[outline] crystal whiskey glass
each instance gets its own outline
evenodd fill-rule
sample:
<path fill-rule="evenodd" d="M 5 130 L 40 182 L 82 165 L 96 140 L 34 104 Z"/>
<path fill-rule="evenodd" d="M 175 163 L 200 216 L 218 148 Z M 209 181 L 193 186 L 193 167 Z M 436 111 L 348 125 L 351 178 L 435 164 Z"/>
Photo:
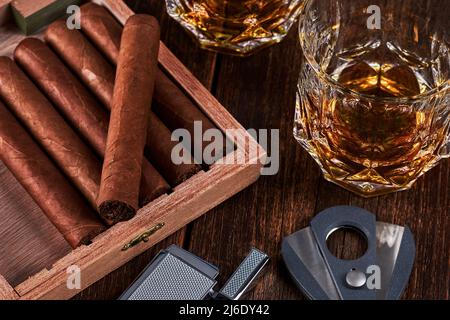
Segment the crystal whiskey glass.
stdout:
<path fill-rule="evenodd" d="M 294 23 L 303 6 L 304 0 L 166 0 L 168 13 L 193 35 L 197 38 L 203 48 L 239 55 L 247 55 L 252 53 L 256 50 L 281 41 Z"/>
<path fill-rule="evenodd" d="M 300 18 L 299 36 L 305 59 L 301 71 L 298 86 L 294 136 L 320 166 L 326 179 L 358 194 L 367 197 L 410 188 L 417 179 L 441 160 L 450 156 L 450 73 L 449 18 L 450 2 L 435 0 L 312 0 L 307 2 Z"/>

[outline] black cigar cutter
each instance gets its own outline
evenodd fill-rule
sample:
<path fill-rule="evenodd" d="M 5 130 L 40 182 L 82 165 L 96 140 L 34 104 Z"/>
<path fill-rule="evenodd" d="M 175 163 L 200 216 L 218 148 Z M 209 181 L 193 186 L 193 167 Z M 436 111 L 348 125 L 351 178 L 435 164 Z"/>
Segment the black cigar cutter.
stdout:
<path fill-rule="evenodd" d="M 376 221 L 375 215 L 363 209 L 349 206 L 339 206 L 324 210 L 311 221 L 310 226 L 295 233 L 285 238 L 282 244 L 282 255 L 285 263 L 295 283 L 309 299 L 330 300 L 381 300 L 385 299 L 390 300 L 399 299 L 407 284 L 413 266 L 415 255 L 415 243 L 410 228 Z M 339 228 L 351 228 L 360 232 L 367 240 L 368 248 L 364 255 L 355 260 L 344 260 L 336 258 L 329 250 L 326 242 L 329 235 Z"/>

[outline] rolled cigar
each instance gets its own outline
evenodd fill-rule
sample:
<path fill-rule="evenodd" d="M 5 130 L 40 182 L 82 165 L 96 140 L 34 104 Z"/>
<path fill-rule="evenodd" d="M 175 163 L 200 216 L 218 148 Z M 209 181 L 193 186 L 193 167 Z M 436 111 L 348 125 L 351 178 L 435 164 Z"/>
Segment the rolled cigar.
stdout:
<path fill-rule="evenodd" d="M 156 167 L 160 169 L 173 187 L 178 185 L 200 171 L 200 167 L 194 163 L 190 154 L 184 147 L 182 151 L 183 155 L 178 155 L 183 157 L 187 161 L 183 164 L 175 165 L 171 158 L 173 151 L 178 143 L 171 140 L 171 132 L 157 116 L 152 112 L 150 112 L 146 147 L 145 152 L 148 158 L 154 162 Z M 153 148 L 156 144 L 159 148 Z"/>
<path fill-rule="evenodd" d="M 153 110 L 171 131 L 181 128 L 188 130 L 192 138 L 191 153 L 195 150 L 194 139 L 194 122 L 201 122 L 203 131 L 204 132 L 209 129 L 218 129 L 197 107 L 172 80 L 171 80 L 159 69 L 156 76 L 154 96 L 154 101 Z M 109 12 L 106 8 L 93 3 L 89 3 L 81 6 L 81 29 L 88 37 L 113 64 L 117 64 L 117 58 L 119 53 L 122 28 L 120 24 Z M 200 154 L 201 156 L 209 142 L 203 142 Z M 217 155 L 217 160 L 222 155 Z"/>
<path fill-rule="evenodd" d="M 21 120 L 28 130 L 47 152 L 60 168 L 79 189 L 94 207 L 98 193 L 101 174 L 101 164 L 90 149 L 64 120 L 47 99 L 10 58 L 0 56 L 0 96 L 17 118 Z"/>
<path fill-rule="evenodd" d="M 139 180 L 142 173 L 142 164 L 146 140 L 149 112 L 152 99 L 159 47 L 160 30 L 156 19 L 147 15 L 134 15 L 126 22 L 122 38 L 113 97 L 111 115 L 100 189 L 97 202 L 101 215 L 113 221 L 120 220 L 134 216 L 138 207 Z"/>
<path fill-rule="evenodd" d="M 26 38 L 17 47 L 14 54 L 15 59 L 54 104 L 55 106 L 78 132 L 94 149 L 100 157 L 104 158 L 109 120 L 109 114 L 96 100 L 93 96 L 52 51 L 46 44 L 35 38 Z M 144 159 L 143 166 L 144 173 L 141 180 L 140 193 L 140 204 L 144 205 L 168 191 L 169 186 L 157 171 L 148 161 Z"/>
<path fill-rule="evenodd" d="M 14 59 L 33 81 L 47 96 L 54 104 L 55 106 L 100 155 L 102 156 L 105 148 L 109 119 L 108 113 L 100 106 L 92 95 L 82 84 L 68 69 L 51 50 L 49 47 L 40 40 L 35 38 L 25 38 L 16 48 L 14 52 Z"/>
<path fill-rule="evenodd" d="M 58 21 L 46 31 L 46 39 L 57 52 L 83 81 L 97 96 L 112 97 L 114 88 L 114 79 L 110 75 L 115 73 L 114 67 L 107 62 L 102 56 L 78 30 L 70 30 Z M 152 111 L 149 118 L 153 118 L 148 127 L 146 155 L 172 187 L 176 186 L 201 170 L 191 159 L 184 164 L 175 165 L 171 158 L 171 152 L 176 143 L 171 141 L 171 132 L 156 116 Z M 183 152 L 188 160 L 192 157 L 186 148 Z M 103 12 L 103 8 L 89 2 L 90 7 L 98 8 Z M 107 101 L 103 104 L 110 110 L 111 108 L 111 101 Z M 101 90 L 99 88 L 98 83 L 95 79 L 103 79 Z M 89 76 L 84 75 L 84 68 L 92 71 Z M 70 41 L 75 41 L 80 44 L 77 46 L 71 46 Z M 82 23 L 86 23 L 88 17 L 82 15 Z M 100 25 L 92 29 L 95 32 L 102 28 Z M 82 58 L 83 55 L 89 53 L 91 57 Z M 106 11 L 107 16 L 111 18 L 116 23 L 113 17 Z M 119 38 L 122 34 L 122 28 L 119 24 L 120 29 Z"/>
<path fill-rule="evenodd" d="M 47 156 L 33 140 L 29 134 L 22 127 L 4 105 L 0 101 L 0 158 L 9 169 L 18 181 L 30 195 L 48 218 L 73 248 L 77 247 L 82 244 L 87 244 L 97 235 L 104 231 L 105 227 L 97 217 L 97 213 L 89 206 L 78 192 L 55 166 Z"/>
<path fill-rule="evenodd" d="M 109 12 L 105 7 L 90 2 L 81 6 L 81 31 L 87 35 L 88 37 L 104 55 L 108 58 L 110 62 L 116 66 L 119 55 L 120 46 L 123 27 Z"/>
<path fill-rule="evenodd" d="M 104 105 L 108 105 L 111 103 L 113 94 L 111 86 L 114 82 L 115 78 L 115 73 L 114 69 L 93 46 L 90 42 L 85 39 L 82 33 L 77 30 L 68 30 L 65 20 L 58 20 L 49 25 L 45 34 L 45 39 L 53 48 L 58 54 L 81 79 L 84 83 L 88 83 L 89 87 Z"/>
<path fill-rule="evenodd" d="M 157 80 L 155 84 L 155 102 L 153 105 L 153 110 L 168 127 L 172 131 L 182 128 L 186 129 L 190 133 L 191 139 L 190 149 L 198 163 L 203 163 L 203 153 L 205 149 L 211 142 L 201 140 L 201 144 L 195 132 L 195 125 L 200 123 L 202 134 L 210 129 L 219 130 L 193 103 L 183 92 L 179 87 L 175 84 L 159 69 L 157 76 Z M 217 160 L 223 157 L 225 153 L 226 140 L 222 142 L 224 147 L 222 153 L 213 155 L 213 160 Z"/>

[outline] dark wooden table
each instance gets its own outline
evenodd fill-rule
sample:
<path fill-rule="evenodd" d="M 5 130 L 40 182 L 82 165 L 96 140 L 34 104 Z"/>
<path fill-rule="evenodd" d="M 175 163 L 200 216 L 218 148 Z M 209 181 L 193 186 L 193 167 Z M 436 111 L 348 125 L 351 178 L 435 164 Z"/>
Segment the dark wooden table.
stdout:
<path fill-rule="evenodd" d="M 359 206 L 377 214 L 378 220 L 402 225 L 407 224 L 414 233 L 417 246 L 417 254 L 415 264 L 404 299 L 449 299 L 450 189 L 450 161 L 446 160 L 419 180 L 411 190 L 371 199 L 364 199 L 353 194 L 324 180 L 318 167 L 313 160 L 295 141 L 292 135 L 296 85 L 300 67 L 303 60 L 294 26 L 286 40 L 249 58 L 230 57 L 200 50 L 184 30 L 167 16 L 163 0 L 130 0 L 129 4 L 136 12 L 153 14 L 160 19 L 163 40 L 168 46 L 235 117 L 246 128 L 271 128 L 280 129 L 280 170 L 277 176 L 263 177 L 255 184 L 232 198 L 147 252 L 141 255 L 88 288 L 76 297 L 80 299 L 116 299 L 151 260 L 158 251 L 174 243 L 179 245 L 220 267 L 222 280 L 229 276 L 248 252 L 252 245 L 268 253 L 272 259 L 267 272 L 250 295 L 249 299 L 305 299 L 289 278 L 280 256 L 280 247 L 282 238 L 308 225 L 315 214 L 326 208 L 337 205 L 350 205 Z M 337 255 L 350 257 L 361 249 L 361 244 L 352 234 L 344 233 L 335 237 L 332 246 Z"/>

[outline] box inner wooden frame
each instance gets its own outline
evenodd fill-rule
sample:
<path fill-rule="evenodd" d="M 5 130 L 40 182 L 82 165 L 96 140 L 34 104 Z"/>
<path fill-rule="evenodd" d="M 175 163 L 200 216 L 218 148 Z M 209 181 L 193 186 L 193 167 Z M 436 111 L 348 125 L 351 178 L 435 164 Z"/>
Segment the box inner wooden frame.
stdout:
<path fill-rule="evenodd" d="M 190 97 L 205 114 L 225 133 L 229 130 L 235 130 L 231 138 L 236 143 L 236 150 L 225 157 L 235 161 L 224 161 L 228 164 L 214 164 L 206 171 L 202 171 L 175 188 L 172 193 L 162 196 L 139 211 L 136 217 L 129 221 L 120 223 L 112 227 L 93 240 L 92 244 L 72 250 L 67 243 L 0 160 L 0 299 L 64 299 L 69 298 L 211 209 L 257 180 L 266 153 L 257 143 L 211 94 L 182 64 L 161 42 L 159 60 L 160 66 Z M 9 12 L 4 12 L 0 17 L 0 56 L 11 56 L 18 43 L 25 38 L 11 20 Z M 98 0 L 93 2 L 105 6 L 123 24 L 133 12 L 121 1 L 113 0 Z M 83 271 L 82 287 L 79 291 L 67 289 L 67 268 L 73 265 L 79 267 Z M 159 223 L 165 225 L 149 237 L 147 242 L 143 242 L 127 250 L 122 250 L 127 243 L 145 233 Z M 31 36 L 42 38 L 42 32 Z"/>

